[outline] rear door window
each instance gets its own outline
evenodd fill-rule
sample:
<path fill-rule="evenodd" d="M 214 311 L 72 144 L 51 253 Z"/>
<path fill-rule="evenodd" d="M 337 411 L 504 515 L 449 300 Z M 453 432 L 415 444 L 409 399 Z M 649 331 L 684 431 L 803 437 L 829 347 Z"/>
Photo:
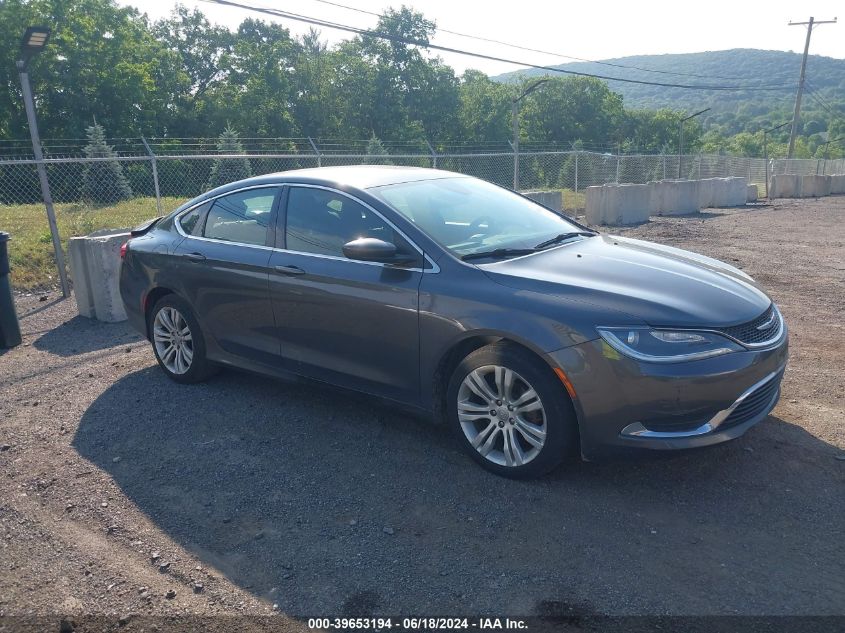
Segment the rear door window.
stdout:
<path fill-rule="evenodd" d="M 274 203 L 278 188 L 263 188 L 242 191 L 217 198 L 209 211 L 205 222 L 203 236 L 207 238 L 252 245 L 265 245 Z"/>

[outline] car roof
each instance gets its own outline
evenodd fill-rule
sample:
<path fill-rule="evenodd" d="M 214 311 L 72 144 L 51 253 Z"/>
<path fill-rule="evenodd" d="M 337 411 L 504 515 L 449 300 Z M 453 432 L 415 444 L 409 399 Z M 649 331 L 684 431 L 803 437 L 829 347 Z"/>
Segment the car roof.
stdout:
<path fill-rule="evenodd" d="M 393 184 L 448 178 L 469 178 L 464 174 L 436 169 L 413 167 L 382 165 L 350 165 L 300 169 L 271 173 L 229 183 L 203 193 L 179 206 L 171 215 L 175 215 L 190 207 L 209 199 L 245 187 L 286 183 L 315 184 L 341 189 L 356 189 L 361 190 Z"/>
<path fill-rule="evenodd" d="M 406 182 L 468 176 L 459 173 L 427 168 L 378 165 L 350 165 L 300 169 L 273 173 L 255 177 L 227 185 L 224 187 L 239 188 L 245 186 L 276 183 L 281 181 L 329 185 L 362 189 Z"/>

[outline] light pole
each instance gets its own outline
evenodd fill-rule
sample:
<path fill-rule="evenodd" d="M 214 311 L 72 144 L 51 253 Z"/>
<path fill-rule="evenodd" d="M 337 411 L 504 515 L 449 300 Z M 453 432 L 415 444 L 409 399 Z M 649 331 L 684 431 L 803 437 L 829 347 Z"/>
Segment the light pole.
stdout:
<path fill-rule="evenodd" d="M 789 125 L 792 122 L 788 121 L 787 122 L 764 131 L 763 143 L 764 159 L 765 181 L 764 187 L 765 191 L 764 197 L 768 199 L 769 165 L 767 147 L 767 142 L 768 134 Z"/>
<path fill-rule="evenodd" d="M 64 297 L 69 297 L 69 289 L 62 248 L 57 226 L 54 209 L 45 167 L 36 120 L 35 109 L 28 73 L 28 65 L 31 59 L 45 48 L 50 36 L 50 29 L 45 27 L 30 26 L 26 30 L 21 42 L 20 51 L 20 59 L 15 63 L 20 75 L 25 110 L 31 137 L 36 165 L 52 238 L 53 247 L 62 291 Z"/>
<path fill-rule="evenodd" d="M 520 95 L 512 99 L 512 125 L 513 139 L 512 143 L 514 154 L 514 163 L 513 190 L 518 192 L 519 184 L 519 134 L 518 111 L 518 103 L 524 98 L 543 84 L 549 81 L 549 79 L 541 79 L 528 86 Z"/>
<path fill-rule="evenodd" d="M 712 108 L 707 108 L 696 113 L 681 119 L 679 122 L 679 143 L 678 154 L 679 158 L 678 173 L 678 179 L 681 179 L 682 175 L 683 146 L 684 124 L 685 122 L 710 110 Z"/>

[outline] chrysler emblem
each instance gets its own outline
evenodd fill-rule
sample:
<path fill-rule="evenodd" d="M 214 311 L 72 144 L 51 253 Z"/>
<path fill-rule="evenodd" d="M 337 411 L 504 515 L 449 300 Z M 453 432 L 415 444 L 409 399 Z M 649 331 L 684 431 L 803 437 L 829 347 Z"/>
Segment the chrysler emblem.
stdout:
<path fill-rule="evenodd" d="M 756 328 L 756 329 L 761 331 L 764 330 L 768 329 L 774 322 L 776 317 L 775 313 L 773 312 L 770 317 L 767 321 Z"/>

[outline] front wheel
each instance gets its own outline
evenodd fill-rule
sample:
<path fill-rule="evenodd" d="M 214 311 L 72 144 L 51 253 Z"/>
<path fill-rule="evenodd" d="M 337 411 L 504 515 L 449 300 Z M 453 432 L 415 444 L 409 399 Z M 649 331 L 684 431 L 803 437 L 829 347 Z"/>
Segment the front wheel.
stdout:
<path fill-rule="evenodd" d="M 479 349 L 468 355 L 454 371 L 447 390 L 449 422 L 463 448 L 485 468 L 497 474 L 513 478 L 529 478 L 539 476 L 559 465 L 567 455 L 574 451 L 577 443 L 577 425 L 572 407 L 564 388 L 548 366 L 525 349 L 507 343 L 499 342 Z"/>
<path fill-rule="evenodd" d="M 184 383 L 196 383 L 205 380 L 216 370 L 206 358 L 204 339 L 198 323 L 187 303 L 174 295 L 166 295 L 155 304 L 150 316 L 150 331 L 154 352 L 159 365 L 168 377 L 177 382 Z"/>

